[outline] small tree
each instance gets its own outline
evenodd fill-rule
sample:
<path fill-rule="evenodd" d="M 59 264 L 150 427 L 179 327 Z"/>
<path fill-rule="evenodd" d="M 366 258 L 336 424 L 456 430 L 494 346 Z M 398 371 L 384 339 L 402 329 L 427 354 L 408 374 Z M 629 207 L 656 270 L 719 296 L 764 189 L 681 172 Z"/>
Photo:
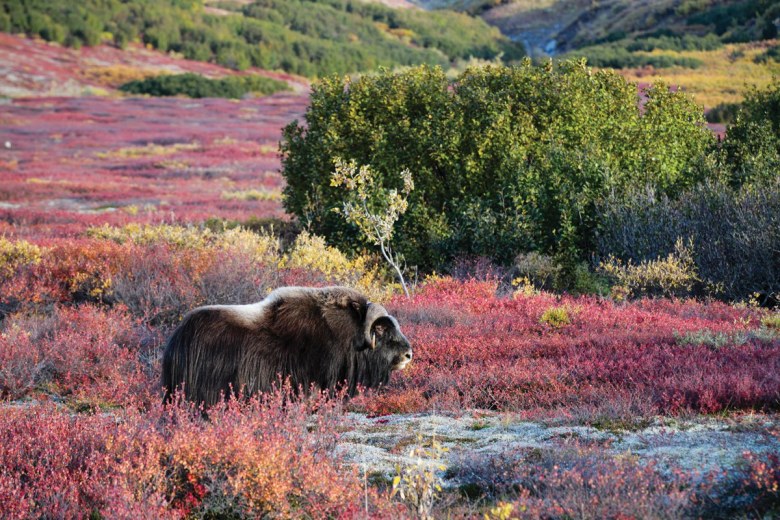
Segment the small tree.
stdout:
<path fill-rule="evenodd" d="M 394 189 L 387 190 L 383 188 L 376 172 L 366 165 L 358 166 L 354 160 L 347 162 L 339 158 L 335 158 L 335 169 L 331 179 L 331 187 L 345 186 L 347 194 L 341 208 L 334 208 L 334 211 L 344 216 L 346 221 L 357 226 L 366 239 L 378 246 L 383 257 L 395 271 L 405 293 L 408 298 L 409 293 L 402 269 L 400 256 L 392 250 L 391 243 L 395 223 L 408 207 L 407 199 L 414 187 L 411 171 L 404 169 L 400 174 L 403 184 L 401 191 Z"/>

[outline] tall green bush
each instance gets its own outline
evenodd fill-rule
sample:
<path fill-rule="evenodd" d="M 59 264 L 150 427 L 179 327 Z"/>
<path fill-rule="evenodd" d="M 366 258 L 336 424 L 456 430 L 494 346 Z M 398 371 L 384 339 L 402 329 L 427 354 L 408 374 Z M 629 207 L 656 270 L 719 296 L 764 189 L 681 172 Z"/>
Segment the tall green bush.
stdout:
<path fill-rule="evenodd" d="M 397 242 L 408 263 L 426 270 L 441 269 L 450 259 L 462 255 L 484 255 L 506 264 L 523 250 L 562 255 L 572 263 L 594 251 L 595 204 L 612 192 L 647 183 L 672 196 L 698 180 L 698 163 L 714 139 L 705 126 L 702 111 L 687 98 L 660 85 L 648 92 L 645 107 L 639 108 L 636 86 L 613 72 L 590 70 L 583 62 L 569 61 L 557 65 L 534 66 L 527 60 L 517 67 L 495 66 L 468 69 L 451 84 L 439 68 L 422 66 L 396 74 L 385 71 L 353 80 L 333 76 L 315 84 L 303 124 L 296 121 L 285 128 L 282 144 L 286 208 L 305 224 L 340 247 L 353 250 L 366 246 L 356 231 L 331 211 L 343 202 L 343 192 L 329 185 L 335 156 L 373 167 L 387 189 L 398 189 L 395 173 L 407 168 L 415 172 L 415 190 L 409 198 L 409 211 L 400 220 Z"/>
<path fill-rule="evenodd" d="M 776 80 L 767 88 L 762 90 L 754 89 L 748 93 L 736 116 L 734 123 L 729 127 L 723 144 L 724 164 L 730 176 L 732 185 L 737 186 L 747 183 L 759 182 L 776 178 L 780 172 L 780 80 Z"/>
<path fill-rule="evenodd" d="M 629 44 L 624 42 L 595 45 L 581 48 L 570 52 L 564 56 L 568 58 L 585 57 L 590 65 L 597 67 L 607 67 L 619 69 L 651 66 L 655 68 L 683 67 L 694 69 L 699 68 L 703 63 L 700 59 L 691 57 L 666 54 L 645 54 L 632 51 L 641 49 L 642 40 Z"/>

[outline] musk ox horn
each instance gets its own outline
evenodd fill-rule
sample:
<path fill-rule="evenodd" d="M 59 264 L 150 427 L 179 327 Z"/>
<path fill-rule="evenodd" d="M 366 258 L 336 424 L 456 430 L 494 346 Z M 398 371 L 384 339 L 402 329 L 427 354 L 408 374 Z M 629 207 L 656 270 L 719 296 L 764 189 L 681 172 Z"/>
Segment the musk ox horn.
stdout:
<path fill-rule="evenodd" d="M 365 326 L 364 333 L 366 342 L 370 345 L 372 349 L 376 349 L 376 333 L 371 329 L 375 321 L 380 318 L 389 315 L 386 309 L 381 305 L 369 301 L 365 321 Z"/>

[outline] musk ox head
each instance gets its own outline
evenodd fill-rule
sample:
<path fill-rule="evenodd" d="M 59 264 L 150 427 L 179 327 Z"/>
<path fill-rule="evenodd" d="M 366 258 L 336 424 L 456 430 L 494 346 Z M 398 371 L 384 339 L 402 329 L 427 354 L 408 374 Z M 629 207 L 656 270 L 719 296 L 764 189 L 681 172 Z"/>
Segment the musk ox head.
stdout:
<path fill-rule="evenodd" d="M 392 370 L 403 370 L 412 359 L 412 348 L 408 340 L 401 332 L 397 320 L 388 314 L 387 310 L 381 305 L 369 302 L 366 312 L 363 349 L 371 349 L 374 356 L 383 357 Z"/>

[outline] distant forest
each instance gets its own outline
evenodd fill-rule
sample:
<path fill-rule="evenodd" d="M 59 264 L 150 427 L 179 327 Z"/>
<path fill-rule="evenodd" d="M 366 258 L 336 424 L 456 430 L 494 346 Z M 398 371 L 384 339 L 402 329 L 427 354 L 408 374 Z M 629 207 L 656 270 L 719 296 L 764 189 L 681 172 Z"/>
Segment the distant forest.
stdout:
<path fill-rule="evenodd" d="M 4 0 L 0 5 L 0 31 L 22 33 L 73 47 L 92 46 L 107 40 L 122 48 L 132 41 L 140 41 L 162 51 L 176 51 L 190 59 L 213 62 L 239 70 L 253 66 L 274 70 L 281 70 L 309 77 L 373 70 L 380 66 L 405 66 L 423 63 L 445 65 L 457 59 L 479 58 L 511 61 L 521 58 L 524 53 L 521 44 L 512 42 L 480 19 L 450 11 L 395 10 L 382 5 L 352 0 L 260 0 L 248 5 L 225 2 L 209 5 L 221 9 L 223 14 L 209 14 L 202 0 L 87 0 L 76 2 L 69 0 Z"/>

